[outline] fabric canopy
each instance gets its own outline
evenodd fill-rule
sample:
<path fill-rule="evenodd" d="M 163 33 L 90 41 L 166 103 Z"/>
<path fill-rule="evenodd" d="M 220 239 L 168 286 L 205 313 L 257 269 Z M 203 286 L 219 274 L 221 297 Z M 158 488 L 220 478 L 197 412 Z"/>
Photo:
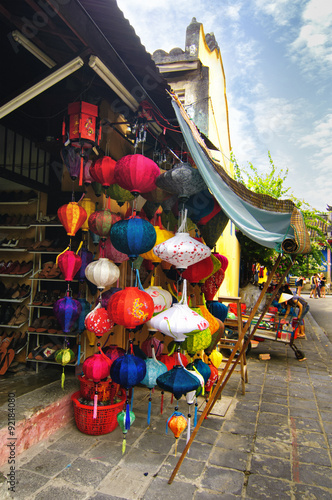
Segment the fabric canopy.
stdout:
<path fill-rule="evenodd" d="M 245 235 L 254 241 L 266 247 L 292 254 L 310 252 L 310 239 L 301 213 L 291 200 L 277 200 L 267 195 L 260 195 L 249 190 L 229 176 L 222 167 L 214 162 L 196 127 L 189 118 L 181 104 L 174 96 L 172 103 L 183 135 L 189 151 L 195 163 L 207 186 L 214 196 L 224 212 Z"/>

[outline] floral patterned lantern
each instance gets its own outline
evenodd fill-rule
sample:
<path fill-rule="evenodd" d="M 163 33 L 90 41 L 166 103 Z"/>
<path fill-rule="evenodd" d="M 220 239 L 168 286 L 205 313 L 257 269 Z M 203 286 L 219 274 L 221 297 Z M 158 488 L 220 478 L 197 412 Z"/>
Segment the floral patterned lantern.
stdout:
<path fill-rule="evenodd" d="M 80 229 L 87 217 L 87 213 L 86 213 L 85 209 L 80 206 L 75 202 L 70 202 L 70 203 L 63 205 L 58 209 L 57 214 L 60 221 L 69 236 L 75 236 L 76 232 Z"/>
<path fill-rule="evenodd" d="M 88 231 L 89 229 L 88 223 L 88 219 L 90 216 L 95 210 L 96 204 L 89 198 L 85 197 L 80 201 L 78 202 L 79 206 L 80 206 L 85 210 L 87 214 L 87 218 L 86 219 L 81 227 L 82 231 Z"/>
<path fill-rule="evenodd" d="M 180 201 L 185 202 L 192 195 L 206 189 L 206 185 L 202 177 L 197 169 L 192 167 L 189 163 L 180 163 L 170 170 L 162 174 L 157 178 L 156 183 L 158 187 L 174 195 L 177 195 Z"/>
<path fill-rule="evenodd" d="M 129 329 L 134 329 L 136 326 L 141 325 L 151 318 L 154 310 L 154 304 L 152 299 L 149 294 L 137 287 L 127 287 L 123 290 L 119 291 L 112 296 L 108 304 L 107 309 L 110 318 L 117 324 L 124 326 Z"/>
<path fill-rule="evenodd" d="M 108 156 L 106 156 L 97 160 L 96 160 L 90 168 L 90 173 L 93 180 L 99 183 L 104 187 L 108 187 L 114 183 L 114 173 L 116 162 L 115 160 Z"/>
<path fill-rule="evenodd" d="M 214 384 L 217 382 L 218 378 L 219 375 L 218 370 L 213 364 L 209 364 L 211 373 L 210 376 L 205 385 L 205 390 L 206 392 L 210 392 L 212 389 Z"/>
<path fill-rule="evenodd" d="M 163 242 L 166 241 L 174 236 L 174 232 L 168 231 L 162 227 L 158 226 L 154 226 L 154 228 L 156 232 L 156 240 L 155 245 L 158 245 Z M 149 251 L 141 254 L 141 256 L 145 259 L 155 263 L 161 262 L 162 259 L 157 256 L 154 252 L 153 248 Z"/>
<path fill-rule="evenodd" d="M 131 192 L 135 197 L 142 193 L 146 193 L 155 189 L 156 187 L 156 179 L 160 174 L 160 170 L 158 166 L 154 161 L 139 154 L 127 155 L 120 159 L 116 164 L 114 174 L 115 183 L 117 183 L 123 188 Z"/>
<path fill-rule="evenodd" d="M 82 264 L 81 257 L 74 252 L 70 250 L 66 249 L 65 251 L 58 255 L 56 259 L 56 263 L 64 277 L 64 281 L 72 281 L 79 270 Z"/>
<path fill-rule="evenodd" d="M 154 308 L 153 317 L 166 309 L 170 308 L 172 304 L 172 297 L 170 293 L 166 290 L 159 286 L 151 286 L 144 290 L 151 296 L 154 304 Z"/>
<path fill-rule="evenodd" d="M 111 285 L 120 278 L 120 272 L 118 267 L 112 262 L 106 258 L 100 258 L 96 261 L 89 263 L 85 270 L 85 275 L 87 279 L 91 282 L 96 285 L 99 290 L 102 290 L 106 287 Z"/>
<path fill-rule="evenodd" d="M 85 317 L 85 326 L 87 330 L 93 332 L 97 337 L 101 337 L 105 334 L 110 332 L 114 326 L 114 322 L 110 318 L 108 314 L 106 309 L 102 307 L 100 303 Z"/>
<path fill-rule="evenodd" d="M 130 259 L 136 259 L 141 254 L 149 251 L 154 247 L 156 240 L 156 231 L 151 223 L 137 216 L 134 216 L 127 219 L 117 222 L 112 226 L 110 234 L 111 242 L 117 250 L 128 255 Z"/>

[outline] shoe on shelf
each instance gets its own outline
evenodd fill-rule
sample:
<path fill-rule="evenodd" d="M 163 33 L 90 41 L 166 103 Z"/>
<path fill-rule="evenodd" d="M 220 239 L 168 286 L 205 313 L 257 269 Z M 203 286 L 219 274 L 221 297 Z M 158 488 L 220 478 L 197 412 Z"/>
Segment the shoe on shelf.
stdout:
<path fill-rule="evenodd" d="M 25 306 L 23 306 L 21 310 L 19 315 L 16 316 L 16 319 L 14 325 L 17 326 L 21 325 L 27 322 L 28 320 L 29 315 L 29 311 L 27 307 Z"/>
<path fill-rule="evenodd" d="M 32 302 L 32 305 L 38 306 L 42 305 L 44 301 L 47 294 L 47 290 L 41 290 L 37 292 Z"/>
<path fill-rule="evenodd" d="M 19 298 L 22 299 L 26 298 L 27 297 L 31 294 L 31 286 L 27 284 L 22 284 L 19 291 Z"/>

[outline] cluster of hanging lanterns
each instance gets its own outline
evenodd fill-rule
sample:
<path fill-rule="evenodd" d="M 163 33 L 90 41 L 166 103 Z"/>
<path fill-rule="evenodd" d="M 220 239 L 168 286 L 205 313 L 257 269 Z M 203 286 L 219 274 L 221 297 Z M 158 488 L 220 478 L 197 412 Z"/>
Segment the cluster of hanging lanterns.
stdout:
<path fill-rule="evenodd" d="M 78 177 L 86 184 L 94 182 L 102 186 L 109 205 L 99 210 L 90 198 L 84 196 L 77 204 L 74 199 L 58 209 L 58 216 L 69 238 L 68 248 L 57 257 L 57 263 L 68 285 L 66 296 L 55 303 L 54 312 L 65 334 L 71 332 L 78 321 L 80 332 L 85 328 L 89 338 L 94 335 L 99 351 L 86 359 L 83 364 L 84 376 L 95 384 L 93 419 L 98 417 L 98 399 L 97 384 L 108 378 L 126 390 L 126 407 L 116 416 L 123 433 L 123 453 L 125 449 L 126 435 L 135 419 L 130 403 L 135 385 L 139 383 L 147 387 L 149 395 L 147 424 L 151 419 L 152 390 L 157 386 L 162 390 L 161 413 L 163 409 L 164 390 L 173 394 L 177 401 L 184 395 L 189 406 L 188 417 L 180 412 L 177 404 L 167 423 L 177 440 L 186 427 L 189 440 L 191 423 L 190 407 L 195 403 L 195 421 L 197 417 L 197 395 L 210 391 L 217 380 L 221 354 L 217 351 L 210 351 L 204 362 L 200 357 L 188 364 L 188 358 L 208 350 L 215 335 L 220 335 L 222 320 L 214 316 L 213 308 L 209 305 L 223 281 L 228 262 L 226 258 L 212 251 L 211 238 L 192 237 L 188 229 L 193 220 L 201 230 L 206 223 L 225 223 L 225 218 L 216 201 L 208 191 L 199 171 L 188 163 L 180 163 L 169 171 L 162 171 L 154 161 L 139 154 L 128 155 L 115 162 L 109 155 L 91 162 L 85 153 L 88 145 L 97 143 L 96 133 L 87 146 L 80 131 L 79 138 L 69 138 L 61 154 L 73 180 Z M 172 209 L 179 217 L 175 234 L 164 227 L 159 211 L 153 223 L 135 212 L 140 194 L 152 204 L 162 204 L 165 213 Z M 155 285 L 154 270 L 159 263 L 176 269 L 177 293 L 174 302 L 174 291 Z M 94 307 L 85 299 L 73 299 L 70 286 L 74 278 L 95 287 L 97 296 Z M 126 350 L 114 344 L 101 349 L 100 338 L 111 335 L 116 324 L 126 328 L 129 341 Z M 147 358 L 143 359 L 135 355 L 131 335 L 145 325 L 149 335 L 141 347 Z M 144 289 L 140 281 L 139 266 L 143 259 L 149 262 L 154 274 L 150 284 Z M 200 286 L 203 305 L 190 307 L 187 294 L 188 283 Z M 119 207 L 129 200 L 133 205 L 132 212 L 124 218 L 110 210 L 110 199 L 117 201 Z M 130 287 L 124 278 L 124 288 L 120 288 L 121 264 L 127 261 L 130 272 Z M 99 246 L 99 256 L 97 260 L 89 249 L 87 236 L 89 231 Z M 70 244 L 80 228 L 82 232 L 82 243 L 75 253 Z M 165 336 L 172 341 L 173 351 L 168 354 L 163 353 Z M 68 346 L 59 358 L 64 368 L 66 359 L 73 359 Z M 195 197 L 206 199 L 197 210 Z M 155 334 L 162 335 L 162 342 Z"/>

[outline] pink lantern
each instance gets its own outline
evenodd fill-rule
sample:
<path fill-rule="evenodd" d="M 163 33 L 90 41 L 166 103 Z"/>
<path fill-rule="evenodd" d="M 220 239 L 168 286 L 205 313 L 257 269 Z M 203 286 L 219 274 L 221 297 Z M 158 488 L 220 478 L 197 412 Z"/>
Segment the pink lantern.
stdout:
<path fill-rule="evenodd" d="M 125 355 L 125 350 L 121 348 L 116 345 L 110 345 L 102 349 L 105 354 L 109 359 L 111 363 L 110 367 L 114 361 L 118 358 Z"/>
<path fill-rule="evenodd" d="M 125 261 L 129 260 L 129 256 L 117 250 L 113 245 L 110 239 L 110 237 L 108 237 L 104 242 L 100 242 L 99 245 L 100 256 L 108 259 L 112 261 L 116 264 L 120 264 Z"/>
<path fill-rule="evenodd" d="M 94 333 L 97 337 L 101 337 L 105 334 L 111 332 L 114 325 L 114 323 L 109 316 L 106 309 L 102 308 L 100 303 L 85 317 L 85 325 L 86 329 Z"/>
<path fill-rule="evenodd" d="M 155 356 L 159 356 L 158 355 L 162 350 L 163 346 L 163 342 L 153 336 L 149 336 L 142 344 L 141 347 L 142 351 L 149 357 L 153 357 L 152 348 L 153 347 L 154 348 Z"/>
<path fill-rule="evenodd" d="M 84 361 L 82 368 L 84 374 L 87 379 L 93 380 L 93 382 L 97 383 L 104 379 L 108 377 L 110 373 L 110 363 L 101 354 L 97 353 L 90 356 Z"/>
<path fill-rule="evenodd" d="M 114 171 L 116 163 L 111 157 L 106 156 L 94 162 L 94 163 L 90 168 L 90 173 L 93 180 L 99 183 L 104 187 L 108 187 L 115 182 L 114 179 Z"/>
<path fill-rule="evenodd" d="M 116 163 L 114 173 L 114 182 L 120 185 L 120 187 L 129 191 L 136 196 L 142 193 L 146 193 L 157 188 L 155 181 L 160 174 L 160 170 L 158 166 L 154 161 L 139 154 L 129 155 L 123 157 Z"/>
<path fill-rule="evenodd" d="M 81 257 L 74 252 L 70 250 L 66 250 L 57 256 L 56 262 L 62 273 L 64 277 L 65 281 L 73 281 L 74 277 L 81 267 L 82 263 Z"/>

